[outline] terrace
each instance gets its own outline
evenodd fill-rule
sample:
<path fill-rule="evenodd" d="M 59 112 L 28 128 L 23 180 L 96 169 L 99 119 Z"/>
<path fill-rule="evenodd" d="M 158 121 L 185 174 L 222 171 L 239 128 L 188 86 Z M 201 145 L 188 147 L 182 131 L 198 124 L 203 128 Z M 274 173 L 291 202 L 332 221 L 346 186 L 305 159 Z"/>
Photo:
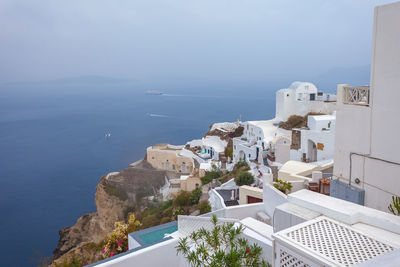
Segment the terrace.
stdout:
<path fill-rule="evenodd" d="M 349 266 L 363 263 L 363 266 L 374 266 L 374 262 L 379 261 L 382 257 L 392 263 L 396 262 L 396 258 L 391 254 L 398 255 L 400 247 L 400 218 L 393 215 L 306 190 L 298 191 L 287 196 L 282 194 L 272 187 L 266 186 L 264 190 L 264 202 L 224 208 L 201 216 L 178 216 L 177 229 L 170 237 L 152 245 L 135 251 L 126 253 L 98 263 L 97 266 L 156 266 L 162 264 L 166 266 L 189 266 L 184 258 L 176 253 L 176 247 L 180 237 L 184 237 L 202 228 L 208 229 L 212 228 L 211 215 L 217 215 L 219 223 L 231 222 L 246 227 L 241 236 L 247 239 L 250 244 L 259 244 L 263 250 L 262 257 L 274 266 Z M 272 217 L 271 224 L 261 222 L 258 215 L 260 211 Z M 167 225 L 161 227 L 165 229 Z"/>

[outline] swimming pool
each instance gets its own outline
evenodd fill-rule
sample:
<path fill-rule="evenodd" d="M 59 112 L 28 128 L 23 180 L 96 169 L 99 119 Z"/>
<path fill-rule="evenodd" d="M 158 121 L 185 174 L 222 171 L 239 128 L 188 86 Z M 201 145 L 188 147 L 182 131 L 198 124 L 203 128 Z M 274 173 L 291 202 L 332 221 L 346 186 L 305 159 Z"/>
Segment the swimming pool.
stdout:
<path fill-rule="evenodd" d="M 163 241 L 171 239 L 171 237 L 165 237 L 165 234 L 170 234 L 178 230 L 177 221 L 173 221 L 168 223 L 152 227 L 135 232 L 129 234 L 128 237 L 129 246 L 129 250 L 133 249 L 137 250 L 151 245 L 157 243 L 163 242 Z"/>
<path fill-rule="evenodd" d="M 174 232 L 178 230 L 178 226 L 176 225 L 172 226 L 170 226 L 170 227 L 158 230 L 148 233 L 141 235 L 141 239 L 147 244 L 151 244 L 160 240 L 164 239 L 165 235 L 165 234 L 169 234 Z"/>

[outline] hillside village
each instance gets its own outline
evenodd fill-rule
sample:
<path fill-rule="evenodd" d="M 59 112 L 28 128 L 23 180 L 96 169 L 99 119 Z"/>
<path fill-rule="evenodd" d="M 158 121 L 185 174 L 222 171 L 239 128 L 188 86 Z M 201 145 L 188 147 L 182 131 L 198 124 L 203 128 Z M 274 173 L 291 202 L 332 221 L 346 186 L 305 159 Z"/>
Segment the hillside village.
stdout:
<path fill-rule="evenodd" d="M 147 200 L 172 201 L 183 192 L 202 192 L 197 202 L 208 203 L 209 210 L 200 211 L 197 206 L 185 212 L 175 214 L 178 221 L 172 221 L 128 234 L 129 251 L 94 264 L 98 266 L 189 266 L 184 257 L 177 255 L 176 250 L 179 240 L 202 228 L 211 229 L 210 219 L 214 214 L 220 221 L 244 226 L 243 237 L 262 248 L 262 257 L 272 266 L 378 266 L 396 266 L 400 261 L 400 216 L 395 216 L 388 207 L 400 194 L 399 172 L 400 164 L 398 153 L 400 143 L 395 141 L 399 126 L 397 116 L 400 111 L 398 103 L 400 78 L 399 28 L 394 26 L 393 21 L 399 23 L 400 3 L 376 7 L 370 86 L 353 86 L 339 83 L 336 95 L 322 92 L 312 82 L 294 82 L 287 87 L 276 91 L 276 108 L 275 117 L 259 121 L 242 121 L 214 123 L 203 137 L 180 145 L 170 144 L 156 144 L 147 148 L 145 159 L 132 165 L 148 164 L 166 179 L 150 196 L 144 196 Z M 146 241 L 147 235 L 162 231 L 162 236 L 151 241 Z M 113 173 L 108 175 L 118 177 L 121 173 Z"/>

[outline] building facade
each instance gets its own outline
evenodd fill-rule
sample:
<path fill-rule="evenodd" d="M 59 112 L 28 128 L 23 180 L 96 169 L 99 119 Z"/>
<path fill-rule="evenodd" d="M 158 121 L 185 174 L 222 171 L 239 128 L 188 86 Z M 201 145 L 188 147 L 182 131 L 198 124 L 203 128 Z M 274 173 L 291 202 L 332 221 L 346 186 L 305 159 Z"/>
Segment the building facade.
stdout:
<path fill-rule="evenodd" d="M 391 4 L 375 7 L 373 41 L 370 86 L 361 86 L 355 87 L 344 85 L 338 85 L 338 103 L 335 145 L 334 168 L 334 176 L 349 186 L 364 190 L 365 194 L 364 205 L 388 212 L 388 206 L 392 201 L 392 196 L 400 196 L 400 143 L 397 138 L 400 128 L 399 118 L 400 108 L 398 101 L 400 94 L 399 86 L 400 82 L 400 2 Z"/>
<path fill-rule="evenodd" d="M 153 146 L 148 147 L 146 151 L 147 153 L 147 161 L 156 169 L 169 171 L 177 173 L 188 174 L 192 173 L 194 163 L 192 158 L 179 155 L 184 146 L 175 146 L 168 144 L 158 144 Z"/>
<path fill-rule="evenodd" d="M 292 115 L 296 115 L 303 116 L 310 112 L 318 113 L 331 114 L 336 108 L 336 95 L 330 94 L 326 94 L 322 92 L 318 92 L 317 88 L 314 84 L 307 82 L 294 82 L 288 87 L 290 88 L 281 89 L 276 92 L 276 119 L 281 121 L 285 121 Z"/>

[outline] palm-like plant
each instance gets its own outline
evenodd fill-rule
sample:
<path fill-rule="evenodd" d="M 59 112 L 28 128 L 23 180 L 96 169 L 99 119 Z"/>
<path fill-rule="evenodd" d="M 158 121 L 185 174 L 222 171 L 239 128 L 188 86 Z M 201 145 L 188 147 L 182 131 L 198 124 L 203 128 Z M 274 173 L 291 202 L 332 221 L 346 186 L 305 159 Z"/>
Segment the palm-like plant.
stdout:
<path fill-rule="evenodd" d="M 400 216 L 400 197 L 396 196 L 392 196 L 392 201 L 393 203 L 388 206 L 389 211 L 393 214 L 397 216 Z"/>
<path fill-rule="evenodd" d="M 181 238 L 176 248 L 178 254 L 182 253 L 188 261 L 190 265 L 198 267 L 202 266 L 221 267 L 229 266 L 229 267 L 252 266 L 271 266 L 267 263 L 265 263 L 261 257 L 262 248 L 256 244 L 249 245 L 247 240 L 239 237 L 244 229 L 242 226 L 234 227 L 233 223 L 218 224 L 217 216 L 212 216 L 213 230 L 207 230 L 203 228 L 196 232 L 193 232 L 189 237 Z"/>

